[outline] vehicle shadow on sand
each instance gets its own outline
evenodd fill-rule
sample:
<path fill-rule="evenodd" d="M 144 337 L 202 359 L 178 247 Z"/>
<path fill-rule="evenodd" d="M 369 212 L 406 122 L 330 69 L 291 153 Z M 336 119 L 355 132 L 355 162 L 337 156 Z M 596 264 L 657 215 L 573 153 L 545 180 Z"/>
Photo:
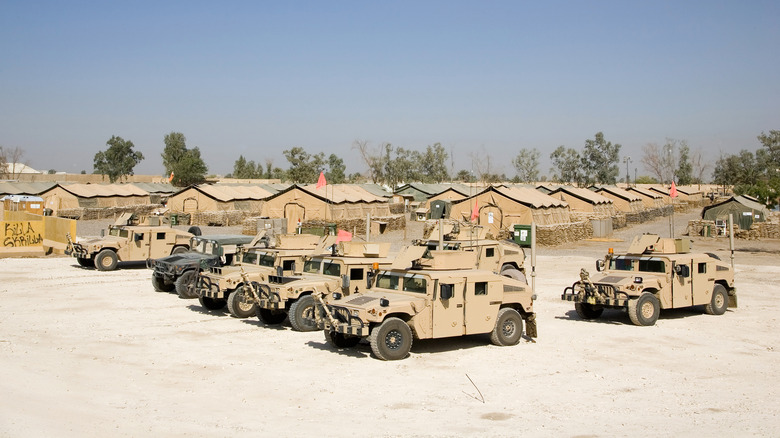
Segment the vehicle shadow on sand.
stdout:
<path fill-rule="evenodd" d="M 599 318 L 589 320 L 585 320 L 579 317 L 575 310 L 571 310 L 562 316 L 555 316 L 555 319 L 577 321 L 592 323 L 596 323 L 616 325 L 633 325 L 626 311 L 615 309 L 605 309 Z M 706 315 L 702 306 L 693 306 L 693 307 L 670 309 L 664 309 L 660 311 L 658 321 L 680 319 L 700 315 Z"/>
<path fill-rule="evenodd" d="M 268 329 L 273 330 L 282 331 L 293 330 L 289 322 L 289 319 L 285 318 L 281 323 L 275 324 L 268 324 L 262 321 L 256 316 L 252 316 L 252 317 L 240 319 L 242 323 L 256 327 L 260 327 L 264 329 Z M 226 314 L 230 315 L 229 313 Z"/>

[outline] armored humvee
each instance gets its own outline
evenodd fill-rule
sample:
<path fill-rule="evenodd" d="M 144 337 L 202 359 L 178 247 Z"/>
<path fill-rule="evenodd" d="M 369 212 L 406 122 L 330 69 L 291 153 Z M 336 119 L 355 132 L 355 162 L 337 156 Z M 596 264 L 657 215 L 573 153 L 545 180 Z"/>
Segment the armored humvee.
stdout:
<path fill-rule="evenodd" d="M 254 295 L 257 305 L 257 317 L 267 324 L 280 324 L 287 316 L 293 329 L 297 331 L 312 331 L 318 329 L 314 315 L 316 297 L 320 298 L 337 292 L 343 295 L 365 291 L 370 288 L 376 269 L 391 266 L 392 259 L 388 258 L 390 243 L 342 242 L 333 247 L 334 254 L 325 256 L 321 255 L 309 257 L 304 263 L 301 275 L 286 276 L 270 275 L 267 284 L 262 284 L 255 291 Z"/>
<path fill-rule="evenodd" d="M 149 221 L 139 222 L 133 213 L 125 213 L 120 216 L 104 235 L 98 238 L 90 238 L 78 239 L 74 242 L 68 233 L 68 243 L 65 254 L 75 257 L 80 265 L 86 267 L 94 267 L 101 271 L 108 271 L 116 269 L 118 262 L 137 261 L 144 261 L 150 258 L 158 258 L 172 254 L 176 254 L 188 251 L 191 237 L 201 234 L 198 227 L 190 227 L 188 232 L 165 226 L 151 225 Z"/>
<path fill-rule="evenodd" d="M 354 347 L 362 338 L 368 338 L 373 354 L 381 360 L 397 360 L 407 357 L 414 339 L 442 338 L 474 334 L 490 333 L 491 342 L 501 346 L 518 344 L 523 332 L 523 320 L 526 324 L 526 336 L 537 337 L 536 319 L 533 304 L 535 298 L 525 281 L 519 280 L 487 270 L 474 268 L 476 262 L 476 253 L 461 251 L 430 251 L 431 258 L 423 258 L 424 248 L 408 247 L 389 269 L 378 273 L 373 289 L 355 296 L 347 297 L 337 294 L 326 304 L 321 300 L 315 313 L 318 328 L 323 329 L 328 343 L 337 348 Z"/>
<path fill-rule="evenodd" d="M 249 247 L 245 247 L 232 266 L 216 266 L 202 272 L 198 277 L 195 294 L 203 307 L 212 310 L 217 310 L 227 306 L 231 315 L 240 318 L 245 318 L 256 314 L 256 305 L 248 289 L 259 286 L 260 282 L 266 282 L 269 274 L 292 275 L 296 268 L 302 265 L 305 256 L 322 253 L 336 239 L 332 236 L 321 237 L 309 234 L 287 234 L 285 235 L 276 235 Z"/>
<path fill-rule="evenodd" d="M 208 236 L 195 236 L 191 238 L 189 243 L 190 251 L 155 259 L 147 259 L 147 267 L 153 270 L 151 281 L 155 290 L 169 292 L 175 289 L 179 296 L 183 298 L 196 298 L 195 289 L 197 277 L 199 273 L 212 267 L 219 267 L 231 264 L 235 255 L 242 246 L 252 243 L 255 237 L 243 235 L 210 235 Z"/>
<path fill-rule="evenodd" d="M 584 268 L 580 273 L 580 280 L 564 290 L 562 300 L 574 302 L 577 314 L 583 319 L 594 319 L 600 317 L 604 308 L 626 309 L 632 323 L 642 326 L 654 325 L 662 309 L 667 309 L 703 305 L 706 313 L 720 315 L 726 312 L 727 307 L 737 307 L 737 296 L 734 284 L 734 273 L 730 265 L 721 261 L 716 255 L 707 253 L 690 253 L 690 240 L 663 238 L 649 233 L 634 238 L 625 254 L 616 255 L 610 250 L 604 260 L 598 260 L 596 266 L 599 273 L 591 277 Z"/>

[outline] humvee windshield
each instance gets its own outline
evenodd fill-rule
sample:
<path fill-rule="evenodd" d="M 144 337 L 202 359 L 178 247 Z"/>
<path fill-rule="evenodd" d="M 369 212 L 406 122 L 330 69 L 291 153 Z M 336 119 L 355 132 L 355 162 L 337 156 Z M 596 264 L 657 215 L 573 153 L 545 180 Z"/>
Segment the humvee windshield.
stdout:
<path fill-rule="evenodd" d="M 426 293 L 427 289 L 427 282 L 426 278 L 416 275 L 406 276 L 387 272 L 383 272 L 379 276 L 376 283 L 376 287 L 392 290 L 400 290 L 417 293 Z M 399 285 L 402 287 L 399 289 Z"/>
<path fill-rule="evenodd" d="M 219 244 L 211 240 L 199 238 L 196 237 L 192 239 L 191 246 L 192 250 L 199 253 L 206 254 L 219 255 L 218 252 Z"/>
<path fill-rule="evenodd" d="M 128 230 L 121 228 L 110 228 L 109 231 L 109 235 L 114 236 L 116 236 L 124 238 L 128 237 L 129 233 Z"/>
<path fill-rule="evenodd" d="M 313 260 L 308 260 L 304 263 L 303 272 L 308 273 L 319 273 L 319 271 L 322 261 L 321 259 L 311 259 Z"/>
<path fill-rule="evenodd" d="M 665 261 L 661 259 L 651 258 L 636 258 L 616 257 L 611 260 L 610 265 L 610 270 L 633 271 L 659 273 L 666 273 L 665 265 Z"/>
<path fill-rule="evenodd" d="M 340 276 L 340 270 L 341 266 L 336 262 L 332 260 L 325 260 L 323 268 L 323 274 L 330 276 Z"/>

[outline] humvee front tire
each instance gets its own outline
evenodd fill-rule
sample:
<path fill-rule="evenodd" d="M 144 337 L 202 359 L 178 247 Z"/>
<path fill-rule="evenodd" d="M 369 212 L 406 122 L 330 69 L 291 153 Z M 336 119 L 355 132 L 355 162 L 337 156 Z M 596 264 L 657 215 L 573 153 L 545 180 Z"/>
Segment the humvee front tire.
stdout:
<path fill-rule="evenodd" d="M 262 308 L 258 307 L 256 314 L 259 319 L 265 324 L 270 325 L 277 325 L 282 323 L 287 316 L 287 314 L 283 311 L 274 310 Z"/>
<path fill-rule="evenodd" d="M 312 295 L 306 295 L 301 297 L 292 304 L 288 313 L 289 320 L 291 325 L 294 330 L 303 332 L 316 330 L 317 326 L 315 318 L 315 301 Z"/>
<path fill-rule="evenodd" d="M 188 228 L 188 232 L 196 236 L 201 236 L 202 234 L 202 233 L 201 229 L 197 226 L 192 226 Z"/>
<path fill-rule="evenodd" d="M 490 337 L 492 344 L 500 346 L 507 346 L 516 345 L 519 341 L 523 332 L 523 323 L 522 318 L 516 310 L 511 308 L 504 308 L 499 310 L 496 320 L 496 323 Z"/>
<path fill-rule="evenodd" d="M 710 303 L 705 305 L 705 313 L 713 315 L 721 315 L 725 313 L 727 309 L 728 305 L 728 298 L 727 293 L 724 287 L 720 284 L 716 284 L 713 289 L 712 295 Z"/>
<path fill-rule="evenodd" d="M 370 344 L 373 352 L 376 357 L 382 360 L 397 360 L 405 358 L 409 353 L 412 343 L 412 333 L 408 324 L 399 318 L 391 317 L 382 322 L 379 326 L 374 327 L 370 334 Z"/>
<path fill-rule="evenodd" d="M 577 314 L 581 319 L 586 320 L 596 319 L 600 317 L 603 312 L 603 306 L 577 302 L 575 304 L 575 310 Z"/>
<path fill-rule="evenodd" d="M 77 260 L 78 264 L 83 267 L 95 267 L 94 261 L 93 259 L 85 258 L 78 257 Z"/>
<path fill-rule="evenodd" d="M 118 260 L 116 253 L 110 249 L 103 249 L 98 253 L 94 259 L 96 269 L 100 271 L 108 271 L 115 270 L 117 266 Z"/>
<path fill-rule="evenodd" d="M 628 304 L 628 315 L 633 324 L 640 326 L 651 326 L 655 324 L 660 314 L 660 302 L 654 295 L 648 292 L 649 293 L 642 293 L 638 298 L 630 300 Z"/>
<path fill-rule="evenodd" d="M 175 286 L 174 284 L 165 282 L 164 278 L 153 274 L 151 280 L 154 290 L 158 292 L 170 292 L 174 290 Z"/>
<path fill-rule="evenodd" d="M 229 312 L 233 317 L 240 318 L 247 318 L 256 314 L 257 309 L 257 305 L 251 297 L 250 294 L 244 291 L 244 286 L 240 285 L 231 293 L 230 293 L 227 299 L 227 307 Z"/>
<path fill-rule="evenodd" d="M 220 310 L 226 306 L 226 300 L 223 298 L 199 297 L 199 301 L 201 306 L 209 310 Z"/>
<path fill-rule="evenodd" d="M 351 348 L 357 345 L 361 338 L 356 336 L 350 336 L 327 329 L 324 332 L 326 340 L 328 344 L 338 349 Z"/>
<path fill-rule="evenodd" d="M 196 292 L 196 285 L 198 272 L 192 269 L 186 271 L 175 280 L 175 288 L 180 298 L 185 299 L 197 298 L 198 296 Z"/>

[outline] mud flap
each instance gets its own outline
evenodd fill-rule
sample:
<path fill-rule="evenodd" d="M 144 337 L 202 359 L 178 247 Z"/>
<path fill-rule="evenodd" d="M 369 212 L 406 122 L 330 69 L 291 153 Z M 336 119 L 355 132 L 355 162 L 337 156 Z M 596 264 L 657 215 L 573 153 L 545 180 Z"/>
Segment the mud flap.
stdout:
<path fill-rule="evenodd" d="M 736 308 L 738 307 L 737 302 L 737 297 L 736 290 L 731 290 L 728 295 L 728 308 Z"/>
<path fill-rule="evenodd" d="M 530 314 L 526 319 L 526 335 L 532 338 L 537 338 L 537 331 L 536 314 Z"/>

